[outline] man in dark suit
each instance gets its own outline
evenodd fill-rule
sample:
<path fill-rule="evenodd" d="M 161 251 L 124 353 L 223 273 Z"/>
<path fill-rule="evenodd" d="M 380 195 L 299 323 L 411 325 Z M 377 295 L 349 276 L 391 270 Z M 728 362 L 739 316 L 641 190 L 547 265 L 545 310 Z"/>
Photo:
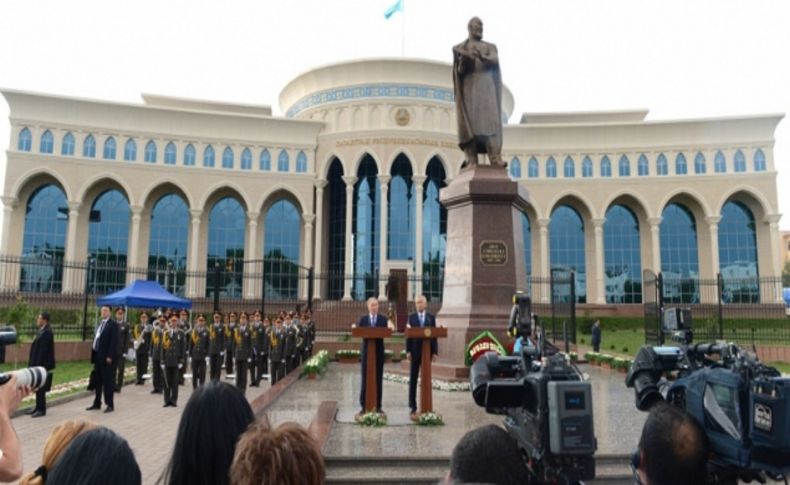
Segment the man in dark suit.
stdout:
<path fill-rule="evenodd" d="M 40 313 L 37 320 L 38 332 L 31 345 L 28 367 L 41 366 L 48 370 L 46 382 L 42 387 L 36 390 L 36 404 L 32 411 L 28 411 L 34 418 L 41 417 L 46 415 L 46 393 L 51 390 L 53 376 L 52 372 L 55 368 L 54 336 L 50 326 L 50 317 L 48 313 Z"/>
<path fill-rule="evenodd" d="M 368 314 L 361 317 L 357 325 L 359 327 L 388 327 L 388 322 L 386 316 L 379 314 L 379 301 L 375 298 L 369 298 L 367 302 L 368 310 Z M 375 344 L 376 362 L 377 396 L 377 403 L 376 412 L 382 413 L 382 398 L 384 358 L 384 345 L 382 339 L 377 339 Z M 361 382 L 360 401 L 361 415 L 370 410 L 365 410 L 366 379 L 367 367 L 367 349 L 366 342 L 363 340 L 361 351 L 361 374 L 362 378 Z"/>
<path fill-rule="evenodd" d="M 118 325 L 111 317 L 111 307 L 104 305 L 101 309 L 101 320 L 96 330 L 92 346 L 91 361 L 94 365 L 94 371 L 96 376 L 95 397 L 94 403 L 86 410 L 97 410 L 101 408 L 101 400 L 103 391 L 106 406 L 105 413 L 114 412 L 114 403 L 113 399 L 114 393 L 115 362 L 119 336 Z"/>
<path fill-rule="evenodd" d="M 115 320 L 118 326 L 118 343 L 115 363 L 116 373 L 115 392 L 120 393 L 124 383 L 125 371 L 125 364 L 126 362 L 125 355 L 127 351 L 131 346 L 130 337 L 130 324 L 126 321 L 124 309 L 118 306 L 115 313 Z"/>
<path fill-rule="evenodd" d="M 416 394 L 417 382 L 422 361 L 422 355 L 424 339 L 407 339 L 406 344 L 407 357 L 410 361 L 409 400 L 409 406 L 412 419 L 416 419 L 417 406 L 416 403 Z M 415 299 L 416 312 L 411 314 L 408 319 L 407 328 L 415 328 L 436 327 L 436 321 L 434 316 L 426 311 L 427 302 L 424 296 L 420 295 Z M 438 351 L 437 339 L 433 338 L 430 340 L 431 352 L 431 361 L 434 361 Z"/>

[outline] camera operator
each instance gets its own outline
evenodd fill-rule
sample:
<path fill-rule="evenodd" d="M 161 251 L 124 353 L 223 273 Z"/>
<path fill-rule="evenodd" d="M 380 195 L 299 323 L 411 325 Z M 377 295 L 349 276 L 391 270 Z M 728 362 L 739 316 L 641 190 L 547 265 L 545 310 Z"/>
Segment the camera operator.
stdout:
<path fill-rule="evenodd" d="M 703 430 L 694 418 L 681 409 L 660 401 L 652 407 L 642 431 L 638 449 L 633 453 L 631 466 L 637 483 L 647 485 L 692 485 L 706 483 L 708 448 L 707 438 Z"/>
<path fill-rule="evenodd" d="M 494 425 L 487 425 L 467 432 L 456 445 L 453 450 L 451 458 L 450 470 L 445 485 L 457 485 L 465 483 L 483 483 L 497 485 L 521 485 L 531 483 L 529 474 L 522 458 L 517 442 L 502 428 Z"/>
<path fill-rule="evenodd" d="M 23 471 L 22 446 L 12 424 L 11 417 L 23 398 L 31 392 L 30 387 L 17 387 L 16 376 L 12 376 L 6 383 L 0 386 L 0 482 L 10 482 L 19 479 Z"/>

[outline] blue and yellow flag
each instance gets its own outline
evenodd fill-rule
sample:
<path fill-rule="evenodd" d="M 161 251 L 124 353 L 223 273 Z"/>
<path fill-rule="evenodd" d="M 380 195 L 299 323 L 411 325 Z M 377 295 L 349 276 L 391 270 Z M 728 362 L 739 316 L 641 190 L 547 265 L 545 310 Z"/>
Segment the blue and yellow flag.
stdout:
<path fill-rule="evenodd" d="M 400 11 L 402 12 L 404 8 L 404 0 L 397 0 L 397 2 L 391 6 L 385 11 L 384 15 L 385 19 L 390 19 L 396 12 Z"/>

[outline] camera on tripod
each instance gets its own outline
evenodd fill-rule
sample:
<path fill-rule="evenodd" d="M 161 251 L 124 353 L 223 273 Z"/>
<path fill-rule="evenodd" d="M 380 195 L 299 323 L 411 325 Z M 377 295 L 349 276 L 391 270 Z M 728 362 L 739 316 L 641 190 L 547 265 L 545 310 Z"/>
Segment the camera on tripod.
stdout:
<path fill-rule="evenodd" d="M 500 356 L 490 351 L 473 364 L 470 373 L 471 386 L 475 402 L 489 413 L 506 415 L 504 425 L 509 434 L 517 441 L 530 471 L 539 483 L 574 483 L 595 478 L 595 463 L 593 458 L 597 445 L 594 434 L 591 384 L 583 380 L 580 372 L 570 364 L 564 355 L 557 353 L 549 357 L 544 357 L 542 337 L 534 332 L 536 317 L 531 311 L 531 300 L 526 294 L 517 293 L 514 297 L 509 329 L 523 340 L 520 355 Z"/>
<path fill-rule="evenodd" d="M 775 368 L 765 365 L 754 355 L 734 344 L 716 343 L 693 343 L 693 331 L 690 311 L 670 308 L 663 312 L 662 327 L 678 345 L 670 346 L 643 346 L 637 354 L 626 377 L 626 385 L 635 389 L 636 408 L 646 411 L 658 402 L 665 401 L 683 409 L 697 421 L 705 431 L 713 455 L 709 461 L 708 474 L 710 483 L 734 483 L 738 480 L 756 480 L 764 482 L 766 478 L 779 479 L 790 473 L 790 378 L 783 378 Z M 670 373 L 677 379 L 670 383 L 662 377 Z"/>

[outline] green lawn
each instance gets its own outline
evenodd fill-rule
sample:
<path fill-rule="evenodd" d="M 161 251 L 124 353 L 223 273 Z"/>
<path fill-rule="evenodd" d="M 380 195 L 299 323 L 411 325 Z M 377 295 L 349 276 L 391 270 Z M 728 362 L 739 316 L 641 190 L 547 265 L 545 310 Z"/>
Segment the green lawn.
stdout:
<path fill-rule="evenodd" d="M 68 362 L 57 363 L 54 372 L 53 384 L 55 385 L 64 383 L 89 377 L 93 365 L 88 361 L 72 361 Z M 15 369 L 26 367 L 27 361 L 20 361 L 15 367 L 13 363 L 0 364 L 0 372 L 7 372 Z"/>
<path fill-rule="evenodd" d="M 623 355 L 632 358 L 644 343 L 644 331 L 640 330 L 628 330 L 624 329 L 618 330 L 612 329 L 608 331 L 604 329 L 602 332 L 601 353 L 605 353 Z M 578 343 L 589 346 L 591 345 L 591 336 L 582 334 L 577 336 Z"/>
<path fill-rule="evenodd" d="M 773 367 L 774 367 L 778 370 L 784 374 L 790 374 L 790 363 L 786 362 L 771 362 L 767 364 Z"/>

